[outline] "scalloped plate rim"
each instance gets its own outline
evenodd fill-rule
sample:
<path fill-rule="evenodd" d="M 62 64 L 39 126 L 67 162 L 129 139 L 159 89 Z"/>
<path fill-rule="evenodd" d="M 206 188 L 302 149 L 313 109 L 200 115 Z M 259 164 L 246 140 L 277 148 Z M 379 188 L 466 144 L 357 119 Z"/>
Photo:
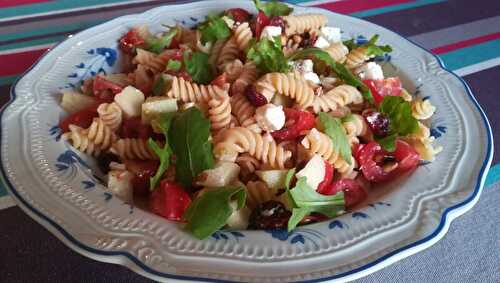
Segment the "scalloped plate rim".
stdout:
<path fill-rule="evenodd" d="M 473 207 L 480 197 L 489 168 L 493 158 L 493 137 L 491 127 L 486 115 L 476 99 L 470 88 L 462 78 L 446 67 L 443 61 L 439 57 L 417 43 L 395 32 L 384 27 L 359 18 L 355 18 L 370 25 L 374 25 L 387 31 L 395 34 L 431 55 L 437 60 L 441 69 L 452 75 L 461 82 L 473 104 L 478 111 L 485 127 L 487 139 L 486 155 L 476 180 L 474 189 L 469 196 L 459 203 L 444 209 L 438 225 L 431 234 L 417 241 L 401 247 L 357 268 L 337 274 L 312 280 L 304 280 L 299 282 L 321 282 L 327 280 L 333 280 L 344 279 L 353 280 L 368 275 L 404 258 L 430 247 L 445 235 L 452 221 Z M 81 254 L 96 260 L 112 263 L 118 263 L 144 276 L 159 280 L 173 279 L 178 280 L 192 280 L 208 282 L 234 282 L 236 281 L 178 275 L 158 271 L 149 267 L 129 252 L 119 251 L 106 251 L 87 246 L 75 238 L 58 224 L 35 208 L 18 193 L 8 178 L 2 161 L 0 178 L 6 185 L 7 190 L 19 206 L 32 218 L 47 229 L 66 245 Z M 16 85 L 55 48 L 67 40 L 67 38 L 48 50 L 26 71 L 13 83 L 10 92 L 10 99 L 0 110 L 3 125 L 3 114 L 16 98 Z M 120 18 L 128 16 L 141 15 L 149 13 L 164 6 L 178 6 L 204 3 L 195 1 L 182 1 L 182 3 L 161 6 L 153 8 L 142 13 L 130 14 L 119 17 Z M 111 22 L 117 19 L 116 18 L 93 27 L 91 29 Z M 322 8 L 314 7 L 333 14 L 339 14 Z M 310 8 L 304 6 L 288 4 L 293 7 Z M 3 138 L 3 130 L 0 134 L 0 143 Z M 89 29 L 85 29 L 73 35 L 74 36 Z M 125 261 L 130 261 L 133 265 Z M 348 15 L 342 15 L 354 18 Z"/>

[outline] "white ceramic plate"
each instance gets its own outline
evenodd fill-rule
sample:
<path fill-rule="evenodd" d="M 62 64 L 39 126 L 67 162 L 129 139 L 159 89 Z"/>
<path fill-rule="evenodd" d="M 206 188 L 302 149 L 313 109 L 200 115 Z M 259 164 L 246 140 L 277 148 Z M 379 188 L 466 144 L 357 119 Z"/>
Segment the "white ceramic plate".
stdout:
<path fill-rule="evenodd" d="M 487 119 L 468 88 L 460 78 L 444 68 L 442 62 L 422 48 L 390 31 L 362 20 L 313 8 L 294 7 L 296 13 L 317 12 L 327 14 L 330 24 L 342 28 L 345 37 L 379 34 L 382 42 L 393 46 L 390 61 L 395 68 L 386 67 L 386 72 L 397 72 L 403 79 L 405 86 L 413 92 L 419 90 L 420 95 L 429 97 L 438 110 L 431 122 L 432 132 L 444 149 L 435 162 L 423 165 L 407 179 L 375 191 L 368 203 L 357 210 L 336 219 L 299 228 L 289 234 L 283 231 L 222 231 L 203 241 L 197 240 L 182 231 L 178 225 L 124 203 L 107 192 L 90 170 L 93 166 L 91 160 L 73 150 L 61 140 L 57 122 L 65 115 L 59 106 L 57 94 L 61 88 L 71 86 L 98 71 L 119 72 L 122 58 L 117 50 L 117 39 L 131 27 L 144 24 L 159 30 L 162 24 L 195 24 L 210 12 L 235 7 L 242 7 L 254 11 L 251 1 L 209 1 L 181 5 L 160 7 L 138 15 L 124 16 L 77 34 L 61 43 L 47 54 L 12 87 L 12 100 L 2 115 L 2 174 L 11 194 L 25 211 L 69 246 L 82 254 L 97 260 L 122 264 L 143 275 L 161 281 L 173 280 L 281 282 L 286 281 L 348 280 L 363 276 L 432 245 L 443 236 L 452 220 L 469 209 L 477 202 L 492 156 L 492 135 Z"/>

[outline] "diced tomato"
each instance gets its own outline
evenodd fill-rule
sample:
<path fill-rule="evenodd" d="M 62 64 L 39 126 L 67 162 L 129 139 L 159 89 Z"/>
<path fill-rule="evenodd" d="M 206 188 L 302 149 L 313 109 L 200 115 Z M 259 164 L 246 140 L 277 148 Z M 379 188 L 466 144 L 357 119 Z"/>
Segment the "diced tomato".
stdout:
<path fill-rule="evenodd" d="M 153 212 L 167 219 L 175 221 L 182 221 L 182 216 L 191 203 L 191 199 L 188 193 L 178 184 L 167 180 L 163 180 L 158 188 L 156 188 L 153 192 L 150 197 L 150 207 Z"/>
<path fill-rule="evenodd" d="M 88 128 L 91 124 L 94 118 L 98 116 L 97 109 L 98 104 L 95 105 L 90 107 L 71 114 L 60 122 L 59 126 L 62 130 L 64 132 L 68 132 L 69 130 L 69 124 L 73 124 L 82 128 Z"/>
<path fill-rule="evenodd" d="M 139 46 L 145 43 L 144 39 L 140 36 L 139 32 L 135 29 L 132 29 L 124 35 L 119 41 L 119 46 L 122 51 L 128 54 L 133 54 L 135 50 L 135 47 Z"/>
<path fill-rule="evenodd" d="M 251 14 L 247 11 L 245 9 L 239 8 L 231 8 L 233 9 L 228 9 L 226 12 L 226 14 L 230 15 L 233 20 L 237 22 L 244 22 L 249 20 L 251 16 Z"/>
<path fill-rule="evenodd" d="M 315 118 L 313 114 L 306 111 L 297 110 L 292 108 L 284 108 L 286 119 L 286 125 L 290 125 L 286 127 L 277 131 L 272 132 L 271 135 L 278 141 L 288 140 L 292 140 L 302 135 L 304 131 L 309 130 L 313 128 L 315 124 Z"/>
<path fill-rule="evenodd" d="M 392 180 L 397 177 L 416 168 L 419 162 L 420 158 L 419 154 L 411 146 L 405 142 L 397 139 L 396 144 L 396 148 L 394 152 L 386 152 L 377 142 L 373 141 L 366 145 L 359 151 L 358 160 L 362 172 L 366 179 L 372 182 L 383 182 Z M 392 164 L 389 169 L 384 169 L 383 164 L 389 160 Z"/>
<path fill-rule="evenodd" d="M 226 73 L 223 73 L 217 77 L 216 78 L 212 80 L 211 84 L 213 85 L 220 86 L 218 87 L 223 88 L 226 83 L 227 78 Z"/>
<path fill-rule="evenodd" d="M 159 166 L 159 161 L 149 160 L 145 161 L 141 160 L 124 160 L 124 163 L 128 171 L 134 174 L 134 178 L 132 180 L 133 189 L 134 191 L 134 195 L 139 196 L 146 196 L 149 194 L 150 178 L 155 175 L 157 170 Z"/>
<path fill-rule="evenodd" d="M 328 162 L 324 161 L 325 167 L 325 176 L 322 182 L 321 183 L 320 182 L 316 191 L 320 193 L 324 190 L 332 183 L 334 170 L 332 166 Z"/>
<path fill-rule="evenodd" d="M 341 179 L 334 182 L 329 186 L 321 193 L 325 195 L 333 195 L 337 193 L 342 191 L 344 193 L 345 207 L 349 209 L 357 205 L 366 199 L 367 193 L 363 188 L 357 181 L 349 179 Z"/>
<path fill-rule="evenodd" d="M 381 80 L 363 80 L 363 83 L 370 88 L 375 101 L 378 104 L 382 102 L 384 96 L 400 96 L 402 89 L 402 83 L 398 77 L 392 77 Z"/>
<path fill-rule="evenodd" d="M 105 79 L 105 78 L 100 75 L 98 75 L 94 78 L 93 83 L 93 93 L 96 98 L 103 102 L 112 102 L 116 94 L 121 92 L 123 88 L 123 87 L 115 83 Z"/>
<path fill-rule="evenodd" d="M 270 21 L 269 17 L 266 16 L 264 12 L 260 11 L 259 12 L 256 19 L 255 28 L 255 32 L 256 38 L 260 38 L 261 33 L 265 26 L 269 25 Z"/>
<path fill-rule="evenodd" d="M 151 126 L 149 125 L 143 124 L 140 117 L 136 117 L 132 118 L 124 119 L 122 124 L 120 133 L 120 137 L 125 138 L 131 138 L 148 139 L 153 135 L 153 131 Z"/>

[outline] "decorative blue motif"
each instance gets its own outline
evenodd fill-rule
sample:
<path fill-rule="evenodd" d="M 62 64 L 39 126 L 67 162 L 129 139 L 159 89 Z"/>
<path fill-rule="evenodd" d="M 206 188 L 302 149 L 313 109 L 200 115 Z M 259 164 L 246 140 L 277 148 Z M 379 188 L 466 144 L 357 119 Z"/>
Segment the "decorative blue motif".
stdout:
<path fill-rule="evenodd" d="M 316 241 L 325 237 L 325 235 L 315 230 L 306 228 L 297 228 L 290 232 L 284 229 L 277 229 L 265 230 L 265 232 L 271 234 L 272 237 L 281 241 L 288 241 L 292 244 L 299 244 L 297 243 L 305 244 L 306 241 L 310 241 L 315 247 L 319 247 Z"/>
<path fill-rule="evenodd" d="M 368 40 L 365 36 L 361 35 L 359 35 L 354 39 L 356 44 L 359 45 L 360 45 L 364 44 L 368 42 Z"/>
<path fill-rule="evenodd" d="M 83 181 L 81 182 L 84 188 L 84 189 L 88 190 L 94 188 L 96 186 L 95 182 L 94 182 L 90 180 L 86 181 Z"/>
<path fill-rule="evenodd" d="M 217 241 L 222 240 L 227 241 L 231 239 L 235 240 L 238 243 L 240 238 L 244 238 L 245 236 L 244 234 L 238 231 L 228 231 L 220 230 L 215 232 L 210 236 Z"/>
<path fill-rule="evenodd" d="M 356 219 L 360 220 L 358 219 L 362 219 L 371 218 L 366 213 L 362 212 L 353 212 L 352 214 L 352 218 Z"/>
<path fill-rule="evenodd" d="M 59 141 L 62 135 L 62 129 L 58 126 L 60 125 L 56 125 L 51 127 L 50 127 L 49 131 L 49 135 L 54 138 L 56 142 Z"/>
<path fill-rule="evenodd" d="M 89 169 L 91 168 L 86 164 L 87 163 L 80 158 L 76 153 L 70 150 L 66 150 L 66 151 L 59 155 L 55 164 L 57 171 L 64 175 L 66 178 L 71 179 L 75 176 L 78 170 L 78 166 L 76 165 L 80 164 Z"/>
<path fill-rule="evenodd" d="M 177 25 L 181 24 L 185 26 L 191 27 L 197 24 L 200 20 L 198 18 L 194 17 L 189 17 L 189 19 L 185 20 L 187 19 L 178 20 L 180 19 L 174 19 L 174 21 Z"/>
<path fill-rule="evenodd" d="M 107 73 L 106 69 L 113 66 L 116 62 L 118 53 L 115 49 L 103 47 L 93 49 L 89 50 L 86 53 L 91 56 L 87 60 L 76 65 L 75 66 L 75 71 L 67 76 L 70 80 L 66 87 L 76 88 L 83 81 L 88 78 L 100 73 L 105 74 Z"/>
<path fill-rule="evenodd" d="M 342 229 L 347 228 L 349 228 L 349 226 L 345 223 L 339 220 L 332 220 L 334 221 L 330 222 L 328 227 L 332 230 L 336 228 Z"/>
<path fill-rule="evenodd" d="M 377 203 L 372 203 L 367 205 L 369 206 L 376 210 L 377 208 L 377 206 L 381 206 L 385 207 L 383 206 L 387 207 L 392 205 L 390 203 L 382 202 L 375 202 Z"/>
<path fill-rule="evenodd" d="M 112 198 L 113 196 L 112 194 L 108 192 L 104 192 L 103 194 L 105 202 L 109 202 Z"/>

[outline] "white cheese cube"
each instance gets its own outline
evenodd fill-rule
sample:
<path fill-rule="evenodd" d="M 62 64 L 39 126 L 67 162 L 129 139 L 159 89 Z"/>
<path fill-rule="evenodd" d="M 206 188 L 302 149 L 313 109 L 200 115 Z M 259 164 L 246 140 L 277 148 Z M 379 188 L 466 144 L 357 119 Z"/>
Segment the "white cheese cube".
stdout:
<path fill-rule="evenodd" d="M 119 105 L 123 112 L 125 117 L 128 118 L 137 117 L 141 115 L 142 104 L 145 100 L 144 94 L 139 90 L 131 86 L 128 86 L 119 93 L 114 97 L 114 101 Z"/>
<path fill-rule="evenodd" d="M 324 180 L 325 176 L 325 164 L 323 159 L 320 155 L 315 154 L 308 162 L 305 167 L 296 174 L 296 178 L 306 177 L 307 184 L 314 190 L 316 190 L 319 184 Z"/>
<path fill-rule="evenodd" d="M 278 106 L 271 103 L 266 104 L 257 108 L 255 114 L 255 118 L 258 124 L 264 131 L 271 132 L 281 129 L 285 123 L 285 114 L 282 106 Z"/>
<path fill-rule="evenodd" d="M 320 84 L 321 82 L 319 77 L 316 73 L 312 72 L 308 72 L 303 74 L 305 80 L 307 80 L 312 82 L 316 84 Z"/>
<path fill-rule="evenodd" d="M 361 79 L 366 80 L 364 79 L 371 80 L 380 80 L 384 79 L 384 75 L 381 66 L 374 62 L 369 62 L 365 64 L 364 64 L 356 69 L 356 71 L 355 71 Z"/>
<path fill-rule="evenodd" d="M 236 229 L 246 229 L 249 223 L 249 218 L 251 213 L 250 209 L 245 206 L 238 210 L 236 210 L 237 208 L 237 203 L 233 200 L 230 204 L 230 205 L 233 210 L 233 212 L 226 222 L 226 224 L 229 228 Z"/>
<path fill-rule="evenodd" d="M 221 187 L 226 186 L 230 184 L 237 179 L 240 171 L 239 165 L 233 162 L 220 161 L 215 164 L 214 168 L 205 170 L 197 176 L 196 184 L 201 186 L 210 187 Z"/>
<path fill-rule="evenodd" d="M 234 27 L 235 21 L 227 16 L 223 16 L 222 19 L 223 20 L 224 20 L 228 27 L 231 29 Z"/>
<path fill-rule="evenodd" d="M 133 190 L 132 179 L 134 178 L 134 174 L 124 170 L 113 170 L 109 172 L 108 181 L 108 185 L 107 187 L 115 196 L 128 203 L 132 203 L 133 199 Z"/>
<path fill-rule="evenodd" d="M 320 31 L 322 36 L 328 41 L 331 43 L 334 43 L 341 42 L 341 32 L 340 28 L 332 27 L 324 26 L 326 27 L 322 27 Z"/>
<path fill-rule="evenodd" d="M 323 36 L 319 36 L 315 42 L 314 45 L 314 47 L 319 48 L 325 48 L 329 46 L 330 46 L 330 44 L 328 40 L 324 37 Z"/>
<path fill-rule="evenodd" d="M 279 36 L 281 36 L 282 30 L 282 28 L 278 26 L 266 26 L 262 31 L 260 38 L 266 38 L 270 40 L 274 40 L 274 37 Z"/>
<path fill-rule="evenodd" d="M 169 98 L 167 97 L 162 96 L 158 97 L 148 97 L 142 105 L 142 123 L 149 123 L 155 118 L 159 116 L 160 114 L 172 112 L 177 112 L 178 108 L 176 99 Z"/>

